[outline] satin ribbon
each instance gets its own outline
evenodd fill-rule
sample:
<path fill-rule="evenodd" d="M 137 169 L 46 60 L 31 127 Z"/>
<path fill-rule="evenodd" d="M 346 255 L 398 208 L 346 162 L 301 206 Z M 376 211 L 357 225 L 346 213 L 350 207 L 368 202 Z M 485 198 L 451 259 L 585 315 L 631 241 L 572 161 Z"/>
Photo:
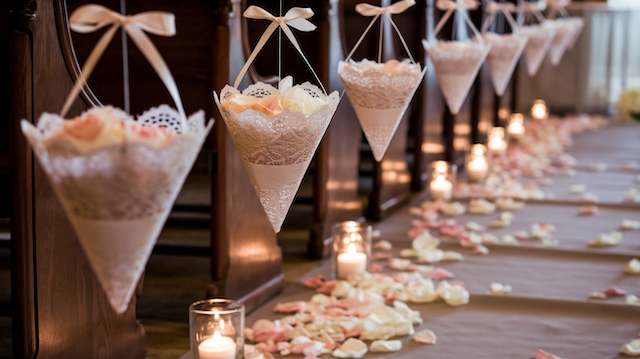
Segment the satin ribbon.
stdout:
<path fill-rule="evenodd" d="M 415 0 L 403 0 L 395 3 L 391 5 L 384 7 L 380 7 L 365 3 L 356 4 L 355 11 L 364 16 L 375 16 L 383 14 L 398 14 L 402 13 L 415 4 Z"/>
<path fill-rule="evenodd" d="M 453 10 L 473 10 L 478 8 L 479 4 L 480 3 L 476 0 L 438 0 L 436 4 L 437 8 L 444 11 Z"/>
<path fill-rule="evenodd" d="M 380 16 L 386 16 L 392 26 L 400 39 L 403 46 L 412 63 L 416 63 L 415 62 L 399 29 L 390 16 L 402 13 L 415 4 L 415 0 L 401 0 L 391 5 L 383 7 L 376 6 L 365 3 L 356 4 L 355 11 L 364 16 L 374 16 L 374 17 L 365 30 L 345 60 L 348 61 L 357 49 L 373 25 Z M 381 62 L 382 41 L 383 29 L 381 23 L 378 54 L 378 62 Z"/>
<path fill-rule="evenodd" d="M 168 90 L 181 116 L 183 129 L 186 130 L 186 117 L 178 89 L 169 69 L 164 60 L 145 32 L 163 36 L 173 36 L 175 32 L 175 21 L 173 13 L 154 11 L 127 16 L 118 13 L 99 5 L 89 4 L 80 7 L 73 12 L 70 18 L 70 26 L 74 31 L 82 33 L 90 33 L 110 25 L 110 27 L 100 39 L 88 57 L 85 64 L 65 102 L 60 115 L 64 117 L 108 45 L 120 26 L 124 29 L 155 70 Z"/>
<path fill-rule="evenodd" d="M 446 11 L 445 13 L 436 26 L 434 30 L 434 38 L 438 34 L 446 22 L 451 16 L 455 11 L 462 11 L 465 21 L 469 27 L 479 40 L 482 41 L 482 38 L 478 30 L 470 19 L 467 13 L 467 10 L 473 10 L 478 8 L 479 4 L 478 0 L 438 0 L 436 3 L 436 7 L 442 11 Z"/>
<path fill-rule="evenodd" d="M 500 3 L 493 1 L 492 1 L 487 4 L 486 8 L 486 12 L 493 14 L 500 12 L 504 13 L 506 12 L 513 13 L 517 11 L 517 10 L 516 6 L 512 3 Z"/>
<path fill-rule="evenodd" d="M 315 30 L 316 26 L 307 19 L 314 15 L 313 11 L 309 8 L 294 7 L 287 11 L 284 16 L 275 16 L 263 9 L 257 6 L 250 6 L 245 11 L 243 15 L 247 18 L 254 19 L 269 20 L 271 23 L 264 32 L 241 70 L 234 81 L 234 87 L 237 89 L 250 66 L 275 30 L 280 27 L 310 69 L 325 94 L 326 92 L 320 80 L 302 50 L 291 29 L 291 27 L 301 31 L 307 32 Z"/>
<path fill-rule="evenodd" d="M 505 2 L 501 3 L 490 1 L 486 7 L 486 11 L 489 15 L 483 24 L 481 30 L 484 34 L 494 21 L 498 13 L 502 13 L 511 26 L 513 33 L 517 32 L 518 27 L 517 23 L 511 14 L 517 11 L 517 8 L 514 4 Z"/>

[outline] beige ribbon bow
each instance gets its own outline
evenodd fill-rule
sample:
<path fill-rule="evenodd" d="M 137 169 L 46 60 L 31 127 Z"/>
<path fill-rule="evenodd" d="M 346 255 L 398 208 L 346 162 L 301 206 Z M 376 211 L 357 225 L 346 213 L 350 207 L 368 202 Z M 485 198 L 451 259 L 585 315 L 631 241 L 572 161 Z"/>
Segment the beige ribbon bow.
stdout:
<path fill-rule="evenodd" d="M 512 3 L 506 3 L 508 2 L 500 3 L 493 1 L 492 1 L 488 3 L 486 8 L 486 12 L 493 14 L 500 12 L 505 13 L 513 13 L 517 11 L 517 10 L 516 6 Z"/>
<path fill-rule="evenodd" d="M 355 8 L 356 12 L 364 16 L 375 16 L 380 15 L 385 13 L 390 14 L 398 14 L 402 13 L 415 4 L 415 0 L 403 0 L 395 3 L 391 5 L 384 7 L 375 6 L 370 4 L 364 3 L 357 4 Z"/>
<path fill-rule="evenodd" d="M 438 0 L 436 4 L 437 8 L 444 11 L 453 10 L 473 10 L 479 7 L 479 3 L 477 0 Z"/>
<path fill-rule="evenodd" d="M 119 27 L 122 26 L 155 70 L 167 88 L 182 118 L 183 129 L 186 128 L 186 117 L 177 87 L 168 67 L 160 54 L 145 33 L 146 32 L 162 36 L 173 36 L 175 32 L 175 22 L 174 15 L 167 12 L 151 11 L 129 16 L 120 14 L 100 5 L 91 4 L 80 7 L 73 12 L 70 18 L 70 26 L 74 31 L 82 33 L 91 33 L 108 25 L 112 25 L 98 42 L 90 54 L 73 88 L 67 98 L 60 115 L 65 116 L 76 97 Z"/>
<path fill-rule="evenodd" d="M 275 30 L 280 27 L 295 48 L 300 54 L 322 88 L 325 94 L 327 94 L 321 82 L 303 52 L 293 33 L 290 28 L 291 27 L 301 31 L 309 32 L 315 30 L 316 26 L 307 19 L 313 16 L 314 12 L 309 8 L 294 7 L 288 10 L 284 16 L 275 16 L 262 8 L 255 6 L 249 6 L 244 13 L 244 17 L 254 19 L 260 19 L 272 21 L 271 23 L 263 33 L 254 49 L 236 78 L 234 82 L 234 87 L 238 88 L 242 79 L 248 70 L 249 67 Z"/>

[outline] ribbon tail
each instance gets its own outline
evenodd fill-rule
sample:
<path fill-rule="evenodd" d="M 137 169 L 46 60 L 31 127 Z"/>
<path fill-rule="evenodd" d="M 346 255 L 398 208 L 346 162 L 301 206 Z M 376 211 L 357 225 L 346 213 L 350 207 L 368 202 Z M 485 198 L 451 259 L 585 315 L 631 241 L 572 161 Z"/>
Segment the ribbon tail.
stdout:
<path fill-rule="evenodd" d="M 301 56 L 311 71 L 323 91 L 325 95 L 328 95 L 323 85 L 307 58 L 304 54 L 294 35 L 286 24 L 287 23 L 282 23 L 281 26 L 282 30 L 289 39 Z"/>
<path fill-rule="evenodd" d="M 275 30 L 278 26 L 278 22 L 272 22 L 267 28 L 260 38 L 254 49 L 247 60 L 237 76 L 234 82 L 234 88 L 238 89 L 238 87 L 248 69 L 258 54 L 264 46 L 271 35 Z"/>
<path fill-rule="evenodd" d="M 140 50 L 145 56 L 155 70 L 166 87 L 175 103 L 182 118 L 182 128 L 184 132 L 187 129 L 186 116 L 176 83 L 164 60 L 156 48 L 143 31 L 134 25 L 135 26 L 124 26 L 127 32 Z"/>
<path fill-rule="evenodd" d="M 100 39 L 90 54 L 85 63 L 72 89 L 66 99 L 60 114 L 64 118 L 82 88 L 86 83 L 89 76 L 110 42 L 120 25 L 116 23 L 109 28 Z"/>

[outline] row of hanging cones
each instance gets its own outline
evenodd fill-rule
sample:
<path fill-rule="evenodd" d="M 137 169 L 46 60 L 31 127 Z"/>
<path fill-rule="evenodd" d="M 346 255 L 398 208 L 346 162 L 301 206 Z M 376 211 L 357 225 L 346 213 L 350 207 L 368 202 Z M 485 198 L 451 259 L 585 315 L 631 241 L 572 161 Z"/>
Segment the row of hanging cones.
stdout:
<path fill-rule="evenodd" d="M 177 86 L 164 60 L 145 33 L 171 37 L 175 32 L 173 13 L 149 12 L 126 16 L 97 5 L 84 5 L 75 10 L 70 18 L 72 30 L 85 33 L 108 27 L 87 60 L 60 114 L 41 114 L 36 127 L 24 119 L 22 128 L 61 202 L 94 271 L 116 312 L 121 313 L 126 310 L 151 252 L 180 189 L 213 123 L 205 124 L 203 111 L 186 118 Z M 274 231 L 278 232 L 316 149 L 328 126 L 341 98 L 338 92 L 326 93 L 291 30 L 312 31 L 316 28 L 308 19 L 314 15 L 309 8 L 292 8 L 283 16 L 275 16 L 258 7 L 250 6 L 243 16 L 271 22 L 233 84 L 214 97 Z M 380 17 L 394 28 L 406 49 L 409 61 L 351 61 L 351 54 L 339 66 L 338 71 L 376 159 L 381 160 L 394 133 L 426 70 L 414 61 L 391 15 L 401 13 L 414 4 L 414 0 L 403 0 L 385 8 L 360 3 L 355 9 L 363 15 L 374 17 L 362 37 Z M 458 111 L 483 61 L 488 54 L 496 91 L 502 93 L 524 48 L 527 60 L 543 56 L 554 39 L 546 39 L 543 47 L 536 42 L 537 31 L 531 30 L 525 50 L 524 30 L 508 35 L 480 34 L 466 16 L 466 10 L 478 5 L 468 0 L 462 1 L 439 0 L 437 6 L 448 11 L 443 22 L 459 9 L 476 35 L 470 42 L 425 41 L 425 48 L 430 56 L 444 96 L 452 112 Z M 113 107 L 96 107 L 68 121 L 65 116 L 115 33 L 122 26 L 156 71 L 174 100 L 177 110 L 165 105 L 153 108 L 136 118 Z M 282 78 L 277 88 L 260 82 L 240 91 L 238 87 L 248 68 L 276 29 L 281 30 L 297 50 L 321 87 L 306 83 L 295 85 L 291 77 Z M 576 38 L 574 34 L 559 42 L 567 45 Z"/>

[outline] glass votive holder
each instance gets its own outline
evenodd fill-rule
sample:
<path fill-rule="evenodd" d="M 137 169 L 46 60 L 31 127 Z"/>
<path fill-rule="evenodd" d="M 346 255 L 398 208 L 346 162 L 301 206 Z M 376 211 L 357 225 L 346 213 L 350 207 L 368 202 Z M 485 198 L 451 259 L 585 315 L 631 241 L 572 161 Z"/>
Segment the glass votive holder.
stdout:
<path fill-rule="evenodd" d="M 531 115 L 533 119 L 539 120 L 543 120 L 547 118 L 549 114 L 548 109 L 544 100 L 538 99 L 536 100 L 535 100 L 531 108 Z"/>
<path fill-rule="evenodd" d="M 467 177 L 470 181 L 476 182 L 481 181 L 485 179 L 489 171 L 489 162 L 486 153 L 487 153 L 486 146 L 482 144 L 473 144 L 467 157 L 465 166 Z"/>
<path fill-rule="evenodd" d="M 510 138 L 517 140 L 521 139 L 525 133 L 524 116 L 520 113 L 514 113 L 510 118 L 509 123 L 507 127 L 507 132 Z"/>
<path fill-rule="evenodd" d="M 492 154 L 500 155 L 505 153 L 507 149 L 508 144 L 505 137 L 505 133 L 504 128 L 500 127 L 492 127 L 489 132 L 488 136 L 487 145 L 489 152 Z"/>
<path fill-rule="evenodd" d="M 445 161 L 434 161 L 432 164 L 432 170 L 431 179 L 429 184 L 429 188 L 432 199 L 437 200 L 446 200 L 451 199 L 457 170 L 457 166 L 452 165 Z"/>
<path fill-rule="evenodd" d="M 195 302 L 189 308 L 190 339 L 192 359 L 242 359 L 244 355 L 244 328 L 245 314 L 243 305 L 228 299 L 208 299 Z"/>
<path fill-rule="evenodd" d="M 347 221 L 336 224 L 333 228 L 333 272 L 336 279 L 347 280 L 351 278 L 355 278 L 366 272 L 371 252 L 372 228 L 369 224 L 354 221 Z"/>

